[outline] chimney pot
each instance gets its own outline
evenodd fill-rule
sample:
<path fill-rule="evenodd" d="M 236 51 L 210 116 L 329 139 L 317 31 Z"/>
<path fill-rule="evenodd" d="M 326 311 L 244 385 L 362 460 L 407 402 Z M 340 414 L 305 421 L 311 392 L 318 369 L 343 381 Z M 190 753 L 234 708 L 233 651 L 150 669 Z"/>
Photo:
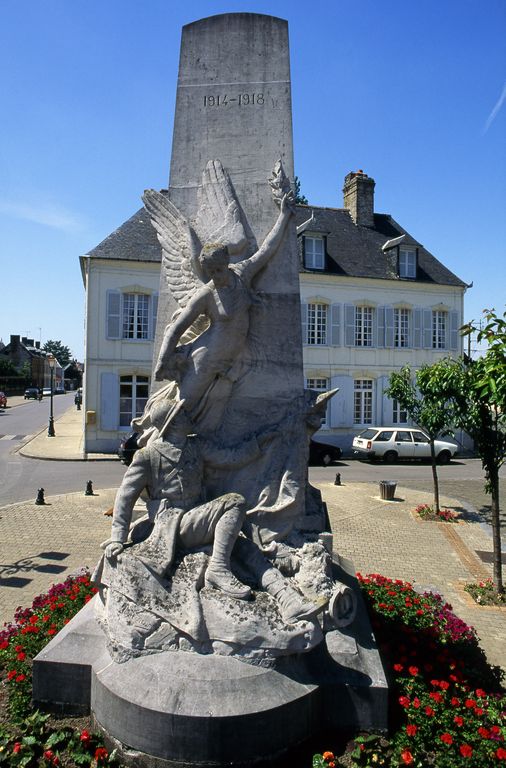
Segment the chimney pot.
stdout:
<path fill-rule="evenodd" d="M 374 190 L 375 184 L 374 179 L 370 178 L 361 170 L 355 172 L 351 172 L 346 175 L 343 188 L 344 202 L 344 207 L 349 210 L 355 224 L 358 226 L 374 227 Z"/>

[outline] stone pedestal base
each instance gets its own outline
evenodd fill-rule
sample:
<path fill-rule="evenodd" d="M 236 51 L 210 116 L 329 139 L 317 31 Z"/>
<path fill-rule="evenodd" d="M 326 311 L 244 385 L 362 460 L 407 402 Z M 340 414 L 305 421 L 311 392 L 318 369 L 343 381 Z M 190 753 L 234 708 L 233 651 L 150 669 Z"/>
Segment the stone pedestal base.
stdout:
<path fill-rule="evenodd" d="M 119 745 L 126 762 L 136 766 L 201 766 L 248 765 L 275 757 L 314 736 L 321 730 L 385 729 L 387 714 L 387 685 L 362 601 L 351 632 L 335 630 L 326 633 L 325 641 L 309 653 L 279 659 L 273 668 L 254 666 L 231 657 L 180 652 L 164 652 L 137 658 L 120 665 L 112 661 L 105 647 L 104 637 L 94 618 L 92 600 L 35 659 L 33 674 L 33 699 L 38 706 L 73 713 L 92 712 L 97 723 Z"/>

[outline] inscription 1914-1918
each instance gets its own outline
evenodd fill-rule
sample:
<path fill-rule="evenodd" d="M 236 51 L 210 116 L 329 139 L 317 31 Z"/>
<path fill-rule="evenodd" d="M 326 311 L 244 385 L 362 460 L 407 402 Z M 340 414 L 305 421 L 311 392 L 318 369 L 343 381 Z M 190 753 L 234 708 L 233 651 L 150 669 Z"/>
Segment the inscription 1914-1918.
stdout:
<path fill-rule="evenodd" d="M 263 106 L 265 103 L 264 93 L 240 93 L 235 96 L 230 96 L 226 94 L 220 95 L 205 95 L 203 98 L 204 107 L 217 107 L 230 105 L 241 106 L 249 106 L 254 105 Z"/>

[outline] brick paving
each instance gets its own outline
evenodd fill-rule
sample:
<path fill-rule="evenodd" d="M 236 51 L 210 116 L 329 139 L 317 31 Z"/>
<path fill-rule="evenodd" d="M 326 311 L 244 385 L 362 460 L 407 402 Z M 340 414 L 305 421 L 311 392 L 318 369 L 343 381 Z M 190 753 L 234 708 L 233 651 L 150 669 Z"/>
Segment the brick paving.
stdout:
<path fill-rule="evenodd" d="M 492 576 L 492 566 L 481 561 L 476 555 L 476 551 L 492 551 L 492 542 L 485 528 L 478 522 L 451 524 L 420 521 L 411 512 L 419 504 L 428 501 L 426 492 L 398 486 L 395 501 L 380 501 L 377 483 L 354 483 L 338 486 L 322 482 L 319 487 L 327 504 L 334 537 L 334 550 L 352 560 L 357 571 L 364 573 L 380 573 L 385 576 L 410 581 L 417 589 L 437 591 L 450 603 L 459 617 L 475 627 L 489 662 L 506 668 L 506 608 L 484 608 L 476 605 L 463 589 L 464 583 Z M 451 509 L 460 508 L 461 502 L 443 495 L 440 503 Z"/>

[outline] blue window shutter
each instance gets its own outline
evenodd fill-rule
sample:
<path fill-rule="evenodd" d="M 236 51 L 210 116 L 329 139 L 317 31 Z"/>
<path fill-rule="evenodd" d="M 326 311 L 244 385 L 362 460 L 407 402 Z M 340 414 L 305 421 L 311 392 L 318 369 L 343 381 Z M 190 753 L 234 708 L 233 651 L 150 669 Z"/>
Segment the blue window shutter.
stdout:
<path fill-rule="evenodd" d="M 339 390 L 334 396 L 331 401 L 331 421 L 332 427 L 353 427 L 353 390 L 354 384 L 352 376 L 336 376 L 331 378 L 331 388 L 339 387 Z"/>
<path fill-rule="evenodd" d="M 378 397 L 382 399 L 380 404 L 381 410 L 381 416 L 380 426 L 389 426 L 393 424 L 393 400 L 386 395 L 385 390 L 388 386 L 390 377 L 385 375 L 378 378 L 377 383 L 377 387 Z"/>
<path fill-rule="evenodd" d="M 153 339 L 155 338 L 156 326 L 157 315 L 158 305 L 158 294 L 153 294 L 151 297 L 151 331 L 150 338 Z"/>
<path fill-rule="evenodd" d="M 415 308 L 413 312 L 413 348 L 422 348 L 422 316 L 423 310 L 420 308 Z"/>
<path fill-rule="evenodd" d="M 455 310 L 450 312 L 450 332 L 449 339 L 450 341 L 449 348 L 453 350 L 458 350 L 458 339 L 459 317 L 459 312 Z"/>
<path fill-rule="evenodd" d="M 345 346 L 355 346 L 355 305 L 344 305 L 345 339 Z"/>
<path fill-rule="evenodd" d="M 341 304 L 332 304 L 331 309 L 331 346 L 340 346 L 340 318 Z"/>
<path fill-rule="evenodd" d="M 302 344 L 308 344 L 307 331 L 307 322 L 308 310 L 306 302 L 301 302 L 301 312 L 302 334 Z"/>
<path fill-rule="evenodd" d="M 385 312 L 385 347 L 390 348 L 394 346 L 394 311 L 393 307 L 387 306 L 384 308 Z"/>
<path fill-rule="evenodd" d="M 432 348 L 432 310 L 428 309 L 423 309 L 423 348 Z"/>
<path fill-rule="evenodd" d="M 100 427 L 104 430 L 117 430 L 119 425 L 119 379 L 117 374 L 109 372 L 102 372 L 100 379 Z"/>
<path fill-rule="evenodd" d="M 106 338 L 113 339 L 119 339 L 121 336 L 121 295 L 120 291 L 114 290 L 107 290 L 107 306 L 106 329 Z"/>

